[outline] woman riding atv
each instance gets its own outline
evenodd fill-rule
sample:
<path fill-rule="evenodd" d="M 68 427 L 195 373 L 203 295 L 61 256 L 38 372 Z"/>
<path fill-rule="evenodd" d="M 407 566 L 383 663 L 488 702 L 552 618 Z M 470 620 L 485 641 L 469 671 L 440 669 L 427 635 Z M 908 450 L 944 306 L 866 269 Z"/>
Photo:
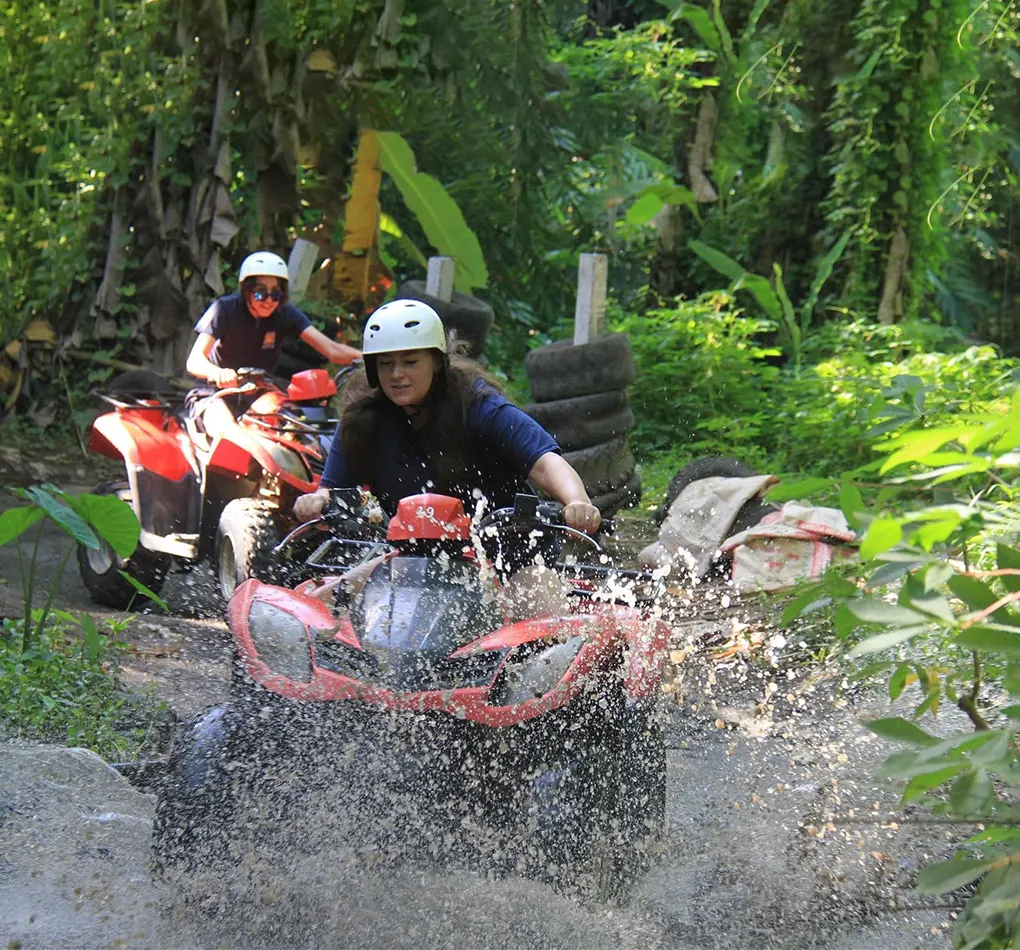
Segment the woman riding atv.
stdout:
<path fill-rule="evenodd" d="M 489 509 L 512 506 L 516 493 L 529 493 L 528 480 L 563 506 L 565 524 L 580 531 L 596 532 L 602 519 L 576 471 L 561 457 L 557 443 L 542 427 L 503 396 L 493 381 L 474 362 L 449 353 L 445 329 L 436 311 L 421 301 L 402 299 L 383 305 L 369 318 L 364 337 L 364 370 L 350 378 L 345 391 L 340 423 L 327 458 L 319 491 L 298 498 L 294 510 L 298 520 L 307 521 L 319 516 L 325 506 L 330 488 L 368 486 L 388 515 L 395 512 L 399 499 L 430 490 L 459 497 L 471 513 L 482 500 Z"/>
<path fill-rule="evenodd" d="M 188 373 L 213 383 L 216 388 L 229 388 L 238 385 L 237 369 L 251 366 L 272 373 L 276 369 L 282 344 L 289 338 L 300 338 L 331 362 L 346 365 L 359 358 L 359 351 L 347 345 L 331 340 L 315 327 L 301 310 L 287 301 L 289 281 L 288 267 L 281 257 L 271 252 L 260 251 L 247 256 L 240 269 L 238 293 L 223 296 L 214 301 L 196 324 L 195 331 L 199 334 L 186 363 Z M 258 396 L 257 392 L 234 397 L 230 402 L 215 395 L 216 390 L 205 387 L 194 390 L 188 396 L 188 405 L 196 417 L 201 417 L 206 430 L 211 436 L 225 430 Z"/>

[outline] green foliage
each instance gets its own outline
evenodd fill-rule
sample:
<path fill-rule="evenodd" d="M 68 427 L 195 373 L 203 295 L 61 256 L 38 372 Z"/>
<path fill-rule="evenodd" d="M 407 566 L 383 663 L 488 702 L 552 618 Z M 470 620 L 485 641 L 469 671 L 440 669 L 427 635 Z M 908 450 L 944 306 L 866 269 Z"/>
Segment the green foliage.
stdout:
<path fill-rule="evenodd" d="M 731 278 L 730 293 L 743 289 L 749 291 L 769 317 L 779 326 L 783 348 L 793 365 L 794 374 L 799 375 L 805 338 L 811 326 L 821 290 L 852 235 L 849 230 L 844 233 L 820 262 L 805 302 L 795 311 L 784 284 L 782 270 L 778 263 L 773 263 L 774 285 L 764 277 L 750 273 L 725 254 L 698 241 L 690 241 L 691 249 L 717 271 Z"/>
<path fill-rule="evenodd" d="M 54 601 L 70 554 L 78 544 L 94 550 L 105 543 L 121 558 L 129 558 L 139 542 L 140 526 L 131 507 L 113 495 L 69 494 L 49 484 L 13 491 L 29 504 L 0 513 L 0 545 L 18 544 L 23 604 L 23 618 L 0 623 L 0 720 L 9 735 L 84 746 L 114 760 L 136 755 L 147 742 L 161 712 L 161 706 L 131 696 L 118 681 L 113 660 L 113 638 L 123 629 L 124 623 L 112 623 L 110 633 L 101 632 L 93 616 L 84 612 L 76 616 L 55 608 Z M 37 585 L 36 560 L 44 525 L 53 524 L 72 540 L 51 581 L 42 610 L 32 608 Z M 35 525 L 37 529 L 27 564 L 22 551 L 21 537 Z M 160 598 L 125 573 L 121 572 L 140 592 L 165 607 Z"/>
<path fill-rule="evenodd" d="M 77 544 L 97 551 L 105 542 L 119 558 L 127 559 L 134 551 L 140 538 L 140 526 L 132 508 L 121 500 L 111 495 L 102 496 L 86 493 L 71 495 L 50 484 L 35 487 L 13 489 L 14 493 L 30 503 L 26 506 L 8 509 L 0 517 L 0 545 L 14 542 L 18 548 L 23 604 L 23 615 L 18 640 L 20 649 L 28 652 L 43 635 L 69 558 Z M 75 543 L 68 546 L 50 583 L 43 609 L 34 613 L 32 607 L 37 586 L 36 562 L 43 530 L 47 522 L 55 525 Z M 30 559 L 26 564 L 20 538 L 23 534 L 38 523 Z M 146 596 L 167 609 L 159 597 L 122 571 L 123 575 L 137 587 L 141 595 Z"/>
<path fill-rule="evenodd" d="M 804 342 L 801 373 L 795 374 L 780 366 L 780 351 L 766 343 L 776 328 L 769 319 L 744 316 L 729 294 L 720 292 L 640 314 L 611 314 L 611 328 L 628 332 L 639 371 L 629 393 L 637 421 L 631 440 L 643 464 L 666 477 L 694 457 L 716 454 L 738 457 L 763 471 L 794 472 L 826 477 L 835 487 L 841 472 L 862 469 L 870 460 L 870 445 L 879 429 L 907 412 L 913 425 L 931 425 L 960 411 L 980 411 L 1000 398 L 1010 385 L 1012 364 L 1001 359 L 993 347 L 962 347 L 956 334 L 922 322 L 887 327 L 860 320 L 820 326 Z M 926 391 L 918 411 L 910 380 L 916 380 Z"/>
<path fill-rule="evenodd" d="M 25 626 L 24 620 L 4 620 L 0 626 L 0 732 L 4 737 L 63 743 L 89 748 L 111 761 L 129 760 L 161 746 L 160 723 L 166 714 L 163 705 L 129 693 L 118 680 L 115 664 L 116 639 L 120 631 L 118 624 L 102 632 L 87 613 L 77 617 L 60 611 L 57 622 L 46 624 L 29 649 L 21 649 Z M 29 622 L 39 622 L 38 611 Z"/>
<path fill-rule="evenodd" d="M 430 243 L 442 255 L 452 257 L 456 263 L 454 278 L 455 287 L 465 293 L 471 293 L 474 289 L 484 287 L 488 278 L 484 257 L 477 238 L 465 222 L 462 213 L 455 202 L 436 179 L 417 170 L 413 153 L 405 140 L 396 132 L 378 132 L 381 168 L 394 179 L 407 206 L 416 217 Z"/>
<path fill-rule="evenodd" d="M 632 438 L 641 452 L 649 453 L 680 445 L 693 456 L 715 453 L 722 446 L 752 446 L 768 425 L 769 407 L 762 404 L 760 387 L 772 389 L 781 370 L 765 361 L 778 351 L 761 345 L 756 338 L 773 328 L 768 321 L 743 317 L 728 294 L 716 293 L 666 309 L 651 310 L 641 315 L 617 315 L 612 322 L 613 329 L 628 333 L 640 373 L 629 394 L 637 422 Z"/>
<path fill-rule="evenodd" d="M 181 135 L 189 120 L 180 117 L 195 93 L 192 60 L 164 55 L 154 42 L 174 15 L 174 4 L 159 0 L 147 3 L 104 3 L 88 14 L 76 0 L 42 3 L 13 0 L 0 11 L 0 242 L 0 274 L 7 292 L 0 307 L 0 339 L 8 340 L 33 313 L 59 313 L 77 282 L 90 273 L 105 251 L 105 235 L 91 231 L 97 218 L 102 219 L 112 190 L 127 182 L 134 148 L 158 122 L 169 139 Z"/>
<path fill-rule="evenodd" d="M 872 416 L 879 420 L 874 447 L 883 457 L 871 467 L 886 484 L 870 504 L 854 498 L 853 517 L 863 534 L 860 549 L 863 588 L 830 579 L 801 592 L 787 610 L 786 620 L 823 601 L 823 594 L 839 605 L 843 620 L 838 629 L 852 657 L 869 657 L 868 673 L 886 672 L 891 700 L 913 698 L 913 717 L 875 720 L 867 725 L 877 734 L 914 748 L 889 756 L 882 774 L 905 781 L 903 799 L 960 820 L 981 822 L 983 831 L 968 841 L 952 859 L 926 868 L 917 883 L 920 890 L 938 894 L 977 882 L 977 888 L 955 929 L 956 946 L 993 949 L 1013 946 L 1020 935 L 1020 879 L 1012 870 L 1020 861 L 1016 803 L 1020 774 L 1016 734 L 1020 713 L 1020 519 L 1015 511 L 1020 483 L 1020 390 L 1002 373 L 980 393 L 971 393 L 966 379 L 941 383 L 937 407 L 928 402 L 938 391 L 917 377 L 900 377 L 883 391 L 884 407 L 872 404 Z M 936 715 L 947 701 L 965 712 L 976 730 L 937 737 L 917 726 L 916 719 Z"/>

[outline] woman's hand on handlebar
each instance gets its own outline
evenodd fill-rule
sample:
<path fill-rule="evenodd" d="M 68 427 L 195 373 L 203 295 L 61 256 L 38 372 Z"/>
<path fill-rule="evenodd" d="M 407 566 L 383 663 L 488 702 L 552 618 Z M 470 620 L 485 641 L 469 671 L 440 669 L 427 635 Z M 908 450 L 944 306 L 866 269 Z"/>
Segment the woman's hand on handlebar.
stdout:
<path fill-rule="evenodd" d="M 329 500 L 329 489 L 321 488 L 315 492 L 298 497 L 294 506 L 294 515 L 300 522 L 308 522 L 320 517 Z"/>
<path fill-rule="evenodd" d="M 239 377 L 236 371 L 230 368 L 218 368 L 214 377 L 210 380 L 219 388 L 233 388 L 238 386 L 239 381 Z"/>
<path fill-rule="evenodd" d="M 589 502 L 581 501 L 576 501 L 563 506 L 563 519 L 568 527 L 591 534 L 596 533 L 602 521 L 601 514 L 597 508 Z"/>

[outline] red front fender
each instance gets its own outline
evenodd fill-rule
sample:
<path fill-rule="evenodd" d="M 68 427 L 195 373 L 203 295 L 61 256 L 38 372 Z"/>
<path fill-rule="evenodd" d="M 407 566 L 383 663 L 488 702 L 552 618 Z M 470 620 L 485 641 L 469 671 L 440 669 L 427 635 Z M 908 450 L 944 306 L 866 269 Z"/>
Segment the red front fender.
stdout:
<path fill-rule="evenodd" d="M 93 423 L 90 446 L 93 451 L 114 459 L 123 459 L 126 464 L 142 468 L 171 481 L 178 482 L 190 474 L 197 474 L 198 468 L 187 435 L 173 417 L 156 409 L 109 412 L 100 416 Z"/>

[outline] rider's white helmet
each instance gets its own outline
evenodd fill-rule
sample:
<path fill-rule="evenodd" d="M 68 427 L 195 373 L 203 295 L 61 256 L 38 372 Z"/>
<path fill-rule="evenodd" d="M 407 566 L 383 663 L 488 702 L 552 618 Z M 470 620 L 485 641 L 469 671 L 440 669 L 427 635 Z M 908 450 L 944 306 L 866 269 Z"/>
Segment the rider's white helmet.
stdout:
<path fill-rule="evenodd" d="M 412 299 L 400 299 L 386 303 L 371 314 L 365 327 L 362 351 L 365 356 L 406 350 L 435 348 L 446 354 L 447 344 L 445 330 L 437 312 L 428 304 Z"/>
<path fill-rule="evenodd" d="M 438 350 L 445 355 L 447 351 L 446 332 L 439 314 L 426 303 L 416 300 L 402 299 L 383 304 L 368 317 L 361 349 L 365 362 L 365 373 L 371 386 L 378 387 L 379 379 L 375 367 L 375 358 L 380 353 L 395 353 L 401 350 Z"/>
<path fill-rule="evenodd" d="M 265 251 L 260 251 L 249 255 L 242 263 L 239 274 L 239 283 L 243 283 L 247 278 L 259 276 L 274 277 L 284 281 L 289 281 L 289 273 L 287 264 L 281 257 L 274 253 Z"/>
<path fill-rule="evenodd" d="M 447 342 L 445 330 L 438 313 L 426 303 L 412 299 L 398 299 L 385 304 L 371 314 L 365 327 L 362 351 L 369 383 L 374 387 L 379 387 L 379 382 L 376 367 L 376 358 L 379 354 L 418 349 L 435 349 L 445 355 L 447 351 Z"/>

